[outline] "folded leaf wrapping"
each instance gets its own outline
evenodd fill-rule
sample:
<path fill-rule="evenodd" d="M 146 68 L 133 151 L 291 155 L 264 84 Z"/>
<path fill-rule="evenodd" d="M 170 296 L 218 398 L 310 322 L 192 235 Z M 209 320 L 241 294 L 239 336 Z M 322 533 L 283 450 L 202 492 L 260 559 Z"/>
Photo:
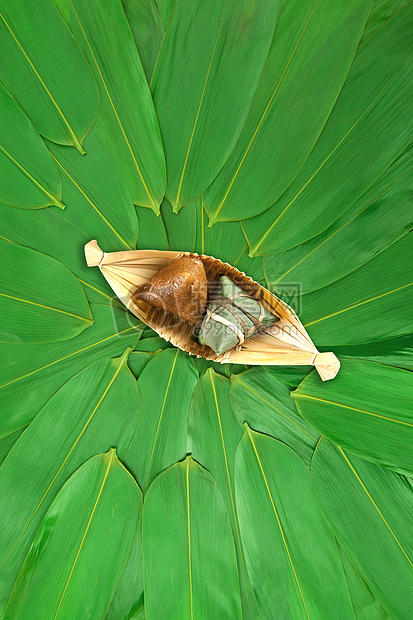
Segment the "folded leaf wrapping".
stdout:
<path fill-rule="evenodd" d="M 265 308 L 261 302 L 249 296 L 226 276 L 222 276 L 219 280 L 219 292 L 217 296 L 213 297 L 208 307 L 200 329 L 199 342 L 212 348 L 216 354 L 221 354 L 238 345 L 255 335 L 264 327 L 269 327 L 280 319 Z"/>

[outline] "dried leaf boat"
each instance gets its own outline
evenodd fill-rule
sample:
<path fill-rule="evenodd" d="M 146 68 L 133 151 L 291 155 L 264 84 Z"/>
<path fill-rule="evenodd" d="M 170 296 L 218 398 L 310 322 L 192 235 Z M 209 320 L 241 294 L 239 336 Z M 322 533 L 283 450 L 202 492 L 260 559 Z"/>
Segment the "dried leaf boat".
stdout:
<path fill-rule="evenodd" d="M 154 330 L 163 338 L 188 353 L 220 363 L 233 363 L 253 365 L 314 365 L 323 381 L 334 378 L 340 367 L 340 362 L 332 352 L 319 353 L 294 311 L 284 302 L 240 271 L 230 265 L 212 257 L 188 252 L 148 250 L 125 251 L 106 253 L 101 250 L 94 239 L 85 246 L 86 263 L 89 267 L 98 266 L 116 295 L 133 314 Z M 193 337 L 194 325 L 158 308 L 133 298 L 135 291 L 161 269 L 183 256 L 199 257 L 203 261 L 208 281 L 215 282 L 220 275 L 225 275 L 252 297 L 259 300 L 267 310 L 279 317 L 279 321 L 269 328 L 218 356 L 209 346 L 199 344 Z"/>

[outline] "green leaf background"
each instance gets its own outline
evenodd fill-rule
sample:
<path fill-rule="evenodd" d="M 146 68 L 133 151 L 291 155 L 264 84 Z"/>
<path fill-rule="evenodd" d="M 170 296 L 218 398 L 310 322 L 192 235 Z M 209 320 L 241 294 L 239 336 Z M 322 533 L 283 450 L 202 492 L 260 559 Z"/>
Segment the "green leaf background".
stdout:
<path fill-rule="evenodd" d="M 185 0 L 38 0 L 0 0 L 0 618 L 124 620 L 309 619 L 410 620 L 413 608 L 412 473 L 413 390 L 412 105 L 412 4 L 402 0 L 297 1 L 221 0 L 198 3 Z M 209 254 L 236 266 L 294 306 L 319 350 L 338 353 L 342 366 L 335 380 L 323 383 L 311 367 L 254 367 L 216 364 L 192 357 L 168 344 L 124 309 L 97 269 L 87 269 L 82 247 L 95 237 L 106 251 L 141 249 L 181 250 Z"/>

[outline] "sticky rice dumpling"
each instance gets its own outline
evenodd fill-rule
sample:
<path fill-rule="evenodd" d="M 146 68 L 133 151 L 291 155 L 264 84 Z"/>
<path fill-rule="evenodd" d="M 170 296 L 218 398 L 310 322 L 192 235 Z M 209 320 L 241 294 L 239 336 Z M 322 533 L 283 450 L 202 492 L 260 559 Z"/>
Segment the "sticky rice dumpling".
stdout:
<path fill-rule="evenodd" d="M 202 260 L 196 257 L 189 257 L 185 256 L 175 260 L 154 275 L 150 279 L 137 289 L 133 296 L 134 299 L 143 301 L 166 311 L 195 325 L 199 324 L 205 311 L 207 300 L 207 281 L 204 266 Z"/>
<path fill-rule="evenodd" d="M 260 301 L 249 296 L 239 287 L 226 276 L 221 276 L 218 281 L 218 289 L 216 294 L 212 296 L 200 328 L 199 343 L 208 345 L 218 355 L 223 353 L 242 343 L 255 335 L 264 327 L 269 327 L 279 320 L 278 317 L 266 310 Z"/>

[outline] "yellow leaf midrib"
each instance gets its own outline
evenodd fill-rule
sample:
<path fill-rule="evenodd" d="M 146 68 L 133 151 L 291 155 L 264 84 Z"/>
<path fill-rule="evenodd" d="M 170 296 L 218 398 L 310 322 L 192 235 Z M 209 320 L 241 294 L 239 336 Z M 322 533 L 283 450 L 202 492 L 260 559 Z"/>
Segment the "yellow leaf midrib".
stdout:
<path fill-rule="evenodd" d="M 366 494 L 369 499 L 392 536 L 411 566 L 413 567 L 413 564 L 406 552 L 393 531 L 371 495 L 356 471 L 345 454 L 340 446 L 337 446 L 349 467 Z"/>
<path fill-rule="evenodd" d="M 304 35 L 307 30 L 316 8 L 318 4 L 319 0 L 316 0 L 312 10 L 302 32 L 299 37 L 297 42 L 280 78 L 266 106 L 258 124 L 248 145 L 234 174 L 234 175 L 230 182 L 222 200 L 218 208 L 211 219 L 211 223 L 216 221 L 219 214 L 222 209 L 224 204 L 228 197 L 250 150 L 259 131 L 267 115 L 269 109 L 281 85 L 291 63 L 295 55 L 299 45 Z"/>
<path fill-rule="evenodd" d="M 403 65 L 400 65 L 370 103 L 364 111 L 356 120 L 345 134 L 334 147 L 310 177 L 303 185 L 282 211 L 275 219 L 257 244 L 253 249 L 255 255 L 265 239 L 283 216 L 306 188 L 313 180 L 328 161 L 345 141 L 359 123 L 366 115 L 370 109 L 386 89 L 401 69 Z"/>
<path fill-rule="evenodd" d="M 6 294 L 0 292 L 0 296 L 16 301 L 49 310 L 64 314 L 86 322 L 93 323 L 93 319 L 89 318 L 66 311 L 61 309 L 36 302 Z"/>
<path fill-rule="evenodd" d="M 63 120 L 68 129 L 74 145 L 80 152 L 84 152 L 82 145 L 80 141 L 77 137 L 74 131 L 54 98 L 49 89 L 37 70 L 32 61 L 20 42 L 8 23 L 2 14 L 0 12 L 0 18 L 3 22 L 17 45 L 27 61 L 49 97 L 58 112 Z"/>
<path fill-rule="evenodd" d="M 93 418 L 96 412 L 106 396 L 123 366 L 126 362 L 127 357 L 120 363 L 113 376 L 85 424 L 69 451 L 63 462 L 44 493 L 35 509 L 18 537 L 0 569 L 0 573 L 1 573 L 19 542 L 42 504 L 45 498 L 55 482 L 71 455 Z"/>
<path fill-rule="evenodd" d="M 98 63 L 89 41 L 82 23 L 72 1 L 70 0 L 71 5 L 91 55 L 94 62 L 111 107 L 114 113 L 124 139 L 132 158 L 143 186 L 152 206 L 155 207 L 156 204 L 148 188 L 139 165 L 136 159 L 135 154 L 132 148 L 111 96 L 101 69 Z"/>
<path fill-rule="evenodd" d="M 105 474 L 95 502 L 83 536 L 78 550 L 70 571 L 69 575 L 59 602 L 58 607 L 54 616 L 54 620 L 56 620 L 68 588 L 75 568 L 78 560 L 91 524 L 93 518 L 99 502 L 110 471 L 115 454 L 115 450 L 111 450 L 109 460 Z"/>
<path fill-rule="evenodd" d="M 263 478 L 267 493 L 269 497 L 274 514 L 275 515 L 282 539 L 288 558 L 300 595 L 307 617 L 310 620 L 310 618 L 304 597 L 292 559 L 279 515 L 277 510 L 275 504 L 260 458 L 249 427 L 245 424 L 246 433 L 251 443 Z"/>

